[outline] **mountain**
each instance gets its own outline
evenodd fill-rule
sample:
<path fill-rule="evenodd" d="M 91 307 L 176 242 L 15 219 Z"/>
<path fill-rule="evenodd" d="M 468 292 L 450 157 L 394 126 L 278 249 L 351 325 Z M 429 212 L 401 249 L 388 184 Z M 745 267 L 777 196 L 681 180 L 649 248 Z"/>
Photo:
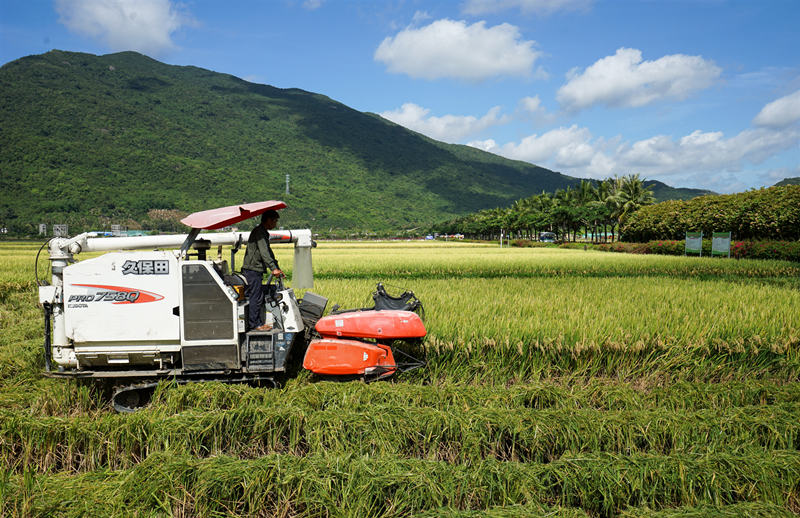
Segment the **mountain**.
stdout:
<path fill-rule="evenodd" d="M 290 205 L 280 223 L 292 227 L 307 227 L 324 232 L 332 228 L 382 230 L 414 227 L 487 208 L 508 205 L 520 198 L 577 184 L 579 179 L 468 147 L 437 142 L 372 114 L 359 112 L 322 95 L 295 89 L 281 89 L 190 66 L 171 66 L 130 51 L 101 56 L 57 50 L 24 58 L 0 66 L 0 224 L 14 233 L 34 233 L 38 223 L 68 223 L 72 232 L 118 224 L 167 230 L 184 230 L 177 220 L 186 213 L 248 201 L 283 199 Z M 290 195 L 285 194 L 286 174 L 290 175 Z"/>
<path fill-rule="evenodd" d="M 799 185 L 800 185 L 800 177 L 788 177 L 790 178 L 786 178 L 775 184 L 775 186 Z"/>
<path fill-rule="evenodd" d="M 10 62 L 0 69 L 0 223 L 14 230 L 32 231 L 37 223 L 69 223 L 73 230 L 119 223 L 135 227 L 137 222 L 158 223 L 157 218 L 173 219 L 184 213 L 248 201 L 283 198 L 290 206 L 281 224 L 317 228 L 379 229 L 409 227 L 492 206 L 507 205 L 518 197 L 575 184 L 576 179 L 525 163 L 507 160 L 469 147 L 439 143 L 371 114 L 360 113 L 324 96 L 296 89 L 280 89 L 197 68 L 166 65 L 131 51 L 101 56 L 55 51 Z M 290 195 L 285 195 L 285 174 L 290 174 Z"/>
<path fill-rule="evenodd" d="M 718 194 L 708 190 L 684 188 L 675 188 L 656 180 L 648 180 L 644 182 L 644 186 L 651 189 L 657 202 L 672 200 L 688 200 L 700 196 L 712 194 Z"/>

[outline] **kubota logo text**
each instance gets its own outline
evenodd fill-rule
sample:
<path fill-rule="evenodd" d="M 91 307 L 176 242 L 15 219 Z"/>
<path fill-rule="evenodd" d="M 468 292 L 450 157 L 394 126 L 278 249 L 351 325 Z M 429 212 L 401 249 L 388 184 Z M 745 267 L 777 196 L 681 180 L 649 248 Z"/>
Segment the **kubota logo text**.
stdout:
<path fill-rule="evenodd" d="M 156 293 L 144 290 L 124 287 L 105 285 L 79 284 L 71 285 L 89 288 L 94 288 L 97 292 L 79 295 L 70 295 L 68 302 L 110 302 L 116 304 L 147 303 L 161 300 L 165 297 Z"/>

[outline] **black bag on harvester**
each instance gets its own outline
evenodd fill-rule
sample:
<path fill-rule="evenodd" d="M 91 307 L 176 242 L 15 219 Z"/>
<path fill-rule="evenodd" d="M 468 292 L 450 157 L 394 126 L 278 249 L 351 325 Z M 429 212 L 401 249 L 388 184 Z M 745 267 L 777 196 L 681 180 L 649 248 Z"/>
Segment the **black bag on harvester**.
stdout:
<path fill-rule="evenodd" d="M 374 310 L 400 310 L 413 311 L 424 314 L 424 310 L 420 301 L 412 291 L 406 291 L 398 297 L 393 297 L 387 293 L 382 283 L 378 283 L 375 293 L 373 295 L 373 299 L 375 303 Z"/>
<path fill-rule="evenodd" d="M 424 308 L 421 302 L 412 291 L 405 291 L 400 295 L 396 297 L 389 294 L 382 283 L 378 283 L 375 291 L 372 295 L 374 306 L 354 309 L 341 309 L 338 304 L 333 307 L 330 314 L 338 314 L 347 312 L 360 311 L 399 310 L 417 312 L 424 320 Z"/>

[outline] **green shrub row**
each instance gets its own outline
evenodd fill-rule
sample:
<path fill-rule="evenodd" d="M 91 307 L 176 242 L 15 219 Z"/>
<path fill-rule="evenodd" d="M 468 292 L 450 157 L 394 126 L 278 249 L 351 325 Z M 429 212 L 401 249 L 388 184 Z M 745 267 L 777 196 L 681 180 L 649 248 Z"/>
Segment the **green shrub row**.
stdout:
<path fill-rule="evenodd" d="M 800 262 L 800 241 L 732 241 L 730 249 L 730 257 L 738 259 L 770 259 Z M 565 248 L 581 248 L 585 246 L 595 250 L 627 253 L 642 254 L 685 255 L 685 240 L 657 240 L 643 243 L 621 242 L 598 244 L 565 243 L 559 246 Z M 712 248 L 712 239 L 703 239 L 703 256 L 711 256 Z"/>
<path fill-rule="evenodd" d="M 623 241 L 644 242 L 661 239 L 682 239 L 687 231 L 701 231 L 710 236 L 712 232 L 732 232 L 733 238 L 741 240 L 772 240 L 791 241 L 800 239 L 800 185 L 780 186 L 728 195 L 707 195 L 684 201 L 674 200 L 643 207 L 628 217 L 620 227 L 620 236 Z"/>

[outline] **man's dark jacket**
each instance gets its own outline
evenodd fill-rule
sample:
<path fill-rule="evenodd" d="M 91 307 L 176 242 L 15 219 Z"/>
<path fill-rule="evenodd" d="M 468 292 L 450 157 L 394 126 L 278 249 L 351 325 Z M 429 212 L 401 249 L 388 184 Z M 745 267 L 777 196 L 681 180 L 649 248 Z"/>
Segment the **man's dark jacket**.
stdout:
<path fill-rule="evenodd" d="M 258 225 L 250 234 L 243 263 L 241 268 L 259 272 L 270 272 L 275 269 L 279 269 L 278 263 L 269 244 L 269 236 L 268 232 L 262 225 Z"/>

